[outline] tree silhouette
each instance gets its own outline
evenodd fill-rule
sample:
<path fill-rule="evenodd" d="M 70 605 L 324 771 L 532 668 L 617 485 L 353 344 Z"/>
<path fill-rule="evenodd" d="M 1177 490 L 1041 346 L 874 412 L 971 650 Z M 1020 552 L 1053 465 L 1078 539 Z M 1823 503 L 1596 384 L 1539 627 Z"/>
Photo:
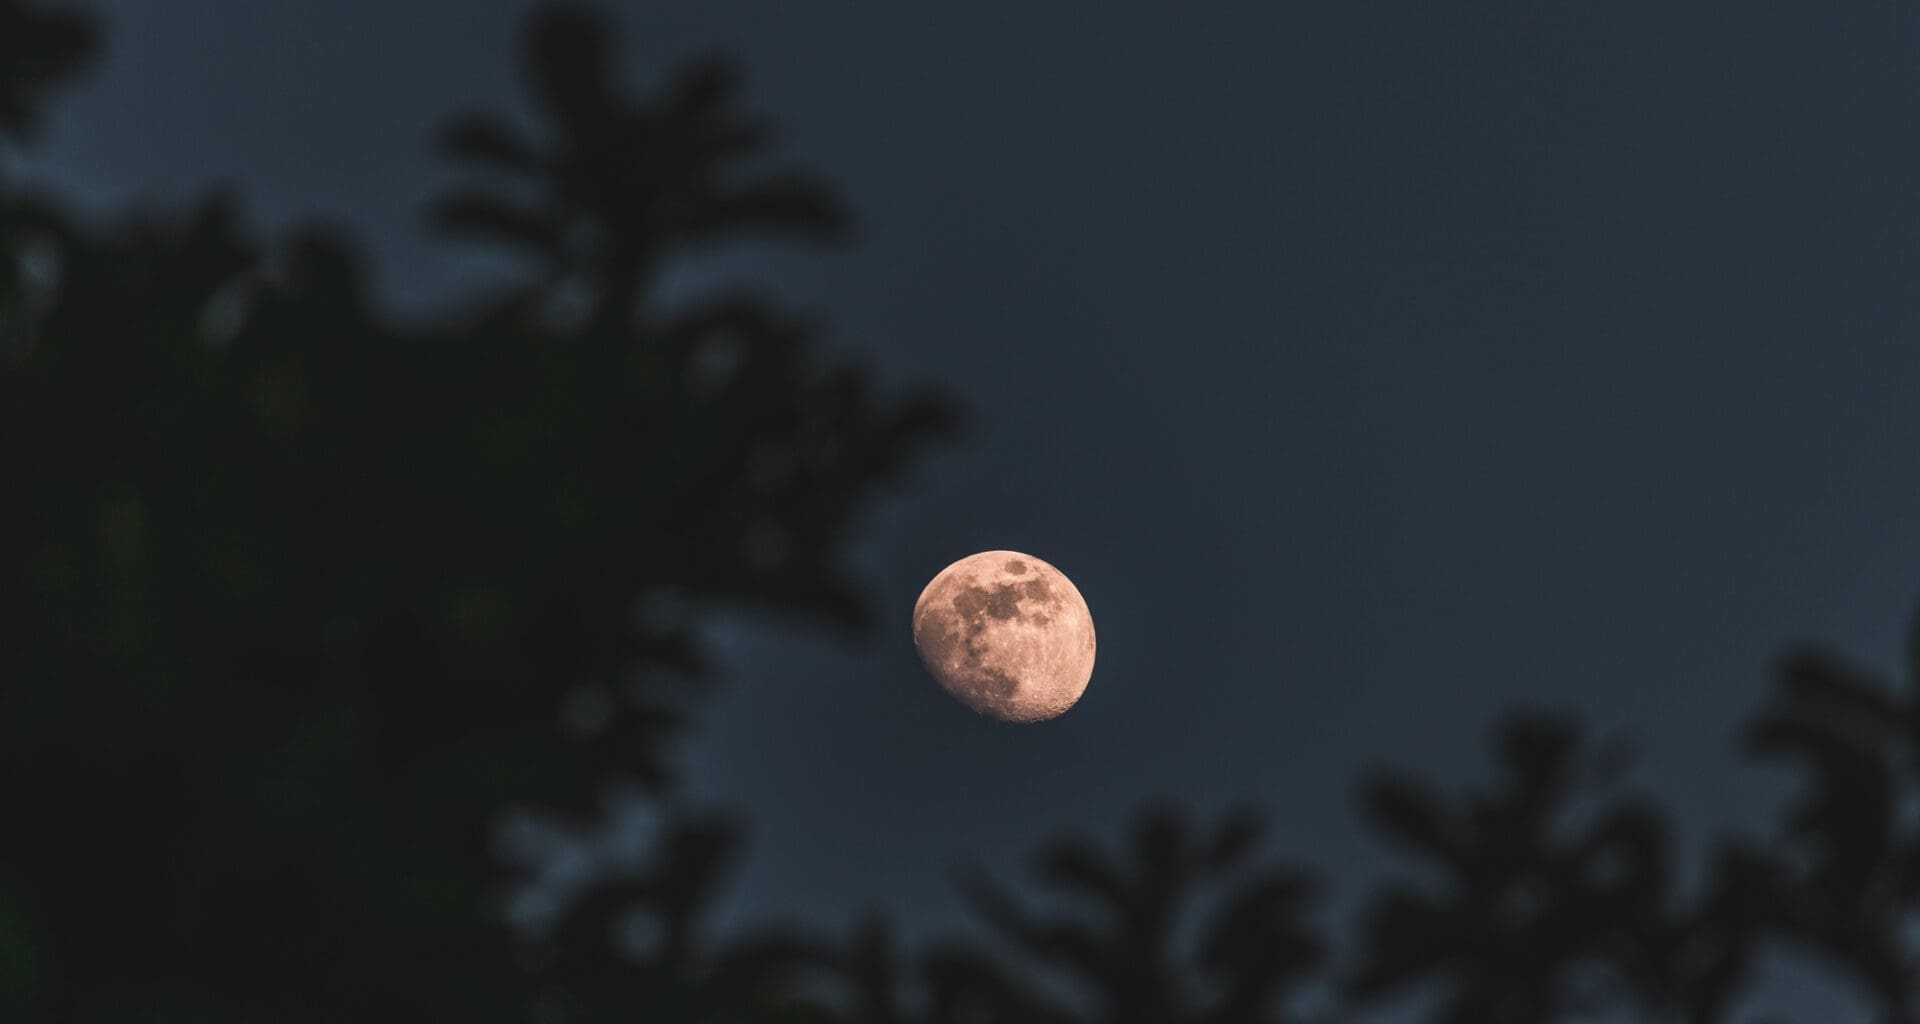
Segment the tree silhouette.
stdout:
<path fill-rule="evenodd" d="M 753 167 L 772 142 L 770 124 L 737 111 L 740 74 L 728 61 L 710 57 L 686 64 L 658 99 L 622 96 L 605 25 L 583 10 L 554 7 L 535 15 L 525 36 L 524 66 L 529 94 L 549 125 L 544 140 L 529 140 L 497 115 L 470 113 L 451 122 L 442 136 L 443 151 L 466 166 L 506 177 L 520 192 L 466 188 L 449 193 L 435 204 L 434 219 L 443 230 L 510 246 L 539 262 L 547 285 L 571 284 L 588 293 L 597 308 L 617 318 L 630 315 L 668 255 L 744 234 L 782 233 L 810 242 L 844 238 L 849 219 L 825 181 L 802 171 L 767 172 Z"/>
<path fill-rule="evenodd" d="M 983 874 L 971 873 L 963 885 L 977 911 L 1018 956 L 1054 973 L 1076 991 L 1061 1005 L 1046 985 L 1027 984 L 1024 989 L 1045 1015 L 1091 1021 L 1229 1024 L 1290 1019 L 1288 1001 L 1298 986 L 1320 966 L 1327 952 L 1321 939 L 1304 918 L 1314 902 L 1315 886 L 1309 875 L 1288 867 L 1253 868 L 1250 861 L 1263 827 L 1251 812 L 1232 814 L 1210 829 L 1197 829 L 1174 807 L 1149 807 L 1136 818 L 1124 859 L 1116 861 L 1084 839 L 1065 839 L 1041 850 L 1033 864 L 1041 884 L 1073 903 L 1074 910 L 1038 918 Z M 1198 914 L 1196 937 L 1188 944 L 1177 941 L 1190 914 Z M 1196 909 L 1202 888 L 1211 889 L 1214 897 Z"/>
<path fill-rule="evenodd" d="M 542 989 L 537 1004 L 544 1019 L 579 1022 L 630 1020 L 638 1009 L 660 1021 L 820 1021 L 818 1009 L 800 997 L 807 977 L 817 969 L 822 953 L 817 943 L 800 934 L 777 931 L 722 937 L 714 935 L 709 916 L 716 894 L 739 851 L 738 830 L 721 818 L 681 814 L 670 821 L 644 861 L 607 876 L 561 920 L 558 927 L 535 940 L 532 951 Z"/>
<path fill-rule="evenodd" d="M 6 992 L 24 1019 L 525 1019 L 544 980 L 511 967 L 512 938 L 492 907 L 510 878 L 489 854 L 489 834 L 507 809 L 590 816 L 610 783 L 664 786 L 683 683 L 702 671 L 694 630 L 659 607 L 761 606 L 854 630 L 865 622 L 863 598 L 842 575 L 841 553 L 863 507 L 955 422 L 951 405 L 931 394 L 881 395 L 861 368 L 820 354 L 806 325 L 748 289 L 680 311 L 658 308 L 650 275 L 698 243 L 792 228 L 791 212 L 734 186 L 740 117 L 682 88 L 663 104 L 625 100 L 604 63 L 555 61 L 604 47 L 594 21 L 548 10 L 530 22 L 534 79 L 551 83 L 544 110 L 572 147 L 557 181 L 621 183 L 621 193 L 567 191 L 554 221 L 594 238 L 564 265 L 605 288 L 595 310 L 642 307 L 643 317 L 600 314 L 558 326 L 541 306 L 553 284 L 539 268 L 527 285 L 428 328 L 396 328 L 371 299 L 351 243 L 325 230 L 262 244 L 248 236 L 230 199 L 98 230 L 47 212 L 0 222 L 7 267 L 40 261 L 53 271 L 1 297 L 16 330 L 0 369 L 0 479 L 5 480 L 0 595 L 21 613 L 0 656 L 0 798 L 14 817 L 0 857 L 0 936 L 18 948 Z M 726 953 L 636 966 L 643 993 L 681 992 L 658 974 L 735 977 Z M 0 111 L 28 111 L 52 72 L 8 63 Z M 56 56 L 77 21 L 31 18 L 7 1 L 0 26 L 38 26 Z M 790 179 L 788 198 L 828 211 L 833 201 Z M 649 889 L 658 902 L 697 878 L 681 870 Z M 632 179 L 638 153 L 673 172 Z M 686 996 L 686 1014 L 734 1012 Z M 660 109 L 667 121 L 602 113 Z"/>
<path fill-rule="evenodd" d="M 1522 712 L 1502 722 L 1495 740 L 1498 774 L 1493 791 L 1451 801 L 1404 773 L 1377 772 L 1364 781 L 1360 799 L 1367 818 L 1387 840 L 1426 861 L 1442 881 L 1438 890 L 1404 882 L 1387 883 L 1376 893 L 1362 923 L 1359 963 L 1345 984 L 1349 995 L 1365 1004 L 1418 983 L 1438 979 L 1445 986 L 1436 1019 L 1447 1024 L 1543 1024 L 1576 1012 L 1636 1000 L 1644 1007 L 1661 1002 L 1659 990 L 1636 990 L 1621 984 L 1669 962 L 1678 927 L 1669 920 L 1670 845 L 1663 819 L 1649 803 L 1631 797 L 1610 799 L 1574 825 L 1574 804 L 1584 788 L 1609 780 L 1607 759 L 1584 750 L 1577 724 L 1562 716 Z"/>
<path fill-rule="evenodd" d="M 67 8 L 53 8 L 17 0 L 0 3 L 0 137 L 26 138 L 30 135 L 47 92 L 82 69 L 96 53 L 96 30 L 90 17 Z"/>
<path fill-rule="evenodd" d="M 76 12 L 8 0 L 0 3 L 0 156 L 8 143 L 26 143 L 34 137 L 40 103 L 53 88 L 85 67 L 94 57 L 97 36 L 91 20 Z M 63 224 L 43 198 L 22 192 L 9 178 L 4 160 L 0 160 L 0 238 L 8 242 L 0 262 L 0 357 L 31 343 L 31 310 L 41 301 L 45 282 L 35 280 L 32 248 L 61 233 Z"/>
<path fill-rule="evenodd" d="M 1920 823 L 1912 814 L 1920 804 L 1920 707 L 1911 691 L 1901 695 L 1879 677 L 1824 649 L 1801 644 L 1782 654 L 1773 699 L 1748 723 L 1747 746 L 1757 756 L 1790 760 L 1805 770 L 1807 785 L 1783 821 L 1774 907 L 1765 924 L 1771 933 L 1814 950 L 1860 983 L 1890 1022 L 1920 1018 L 1920 963 L 1911 947 L 1920 913 Z M 1920 617 L 1918 613 L 1908 635 L 1908 675 L 1920 682 Z"/>
<path fill-rule="evenodd" d="M 945 938 L 918 952 L 901 948 L 883 917 L 866 918 L 841 940 L 815 938 L 812 952 L 802 957 L 813 967 L 801 989 L 811 992 L 806 1001 L 819 1021 L 840 1024 L 976 1024 L 990 1021 L 999 1024 L 1068 1024 L 1072 1018 L 1034 998 L 1032 992 L 990 952 L 969 941 Z"/>

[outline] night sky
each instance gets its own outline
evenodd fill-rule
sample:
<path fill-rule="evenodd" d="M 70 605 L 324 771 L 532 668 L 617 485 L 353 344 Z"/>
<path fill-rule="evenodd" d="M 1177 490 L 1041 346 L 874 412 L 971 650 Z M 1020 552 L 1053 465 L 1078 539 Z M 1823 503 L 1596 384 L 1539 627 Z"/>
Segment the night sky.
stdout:
<path fill-rule="evenodd" d="M 1209 9 L 1111 1 L 1073 14 L 1026 3 L 822 5 L 614 3 L 635 86 L 657 84 L 675 58 L 717 48 L 744 60 L 750 105 L 779 119 L 789 155 L 836 178 L 860 221 L 845 252 L 755 250 L 697 271 L 763 281 L 826 319 L 832 344 L 868 356 L 890 381 L 944 384 L 972 409 L 972 429 L 877 510 L 858 555 L 883 627 L 855 646 L 757 619 L 731 618 L 713 632 L 729 673 L 684 758 L 691 798 L 736 808 L 751 820 L 752 854 L 733 891 L 736 913 L 838 924 L 882 906 L 917 930 L 961 919 L 947 873 L 970 858 L 1009 875 L 1035 842 L 1073 828 L 1112 838 L 1140 800 L 1169 795 L 1208 809 L 1253 800 L 1274 816 L 1274 850 L 1325 869 L 1339 910 L 1390 862 L 1352 810 L 1352 779 L 1361 766 L 1390 761 L 1455 788 L 1482 777 L 1488 723 L 1510 705 L 1565 707 L 1638 742 L 1640 782 L 1670 800 L 1688 836 L 1769 822 L 1786 778 L 1740 761 L 1733 736 L 1786 642 L 1820 638 L 1871 665 L 1894 666 L 1920 576 L 1920 8 L 1904 3 L 1274 3 Z M 431 131 L 449 113 L 522 105 L 512 60 L 522 0 L 93 1 L 108 26 L 105 62 L 53 111 L 36 173 L 99 211 L 236 181 L 256 224 L 342 219 L 366 240 L 392 302 L 427 312 L 499 268 L 427 237 L 423 201 L 455 177 L 432 157 Z M 1022 549 L 1060 566 L 1085 594 L 1099 627 L 1100 659 L 1085 699 L 1061 720 L 1018 728 L 975 717 L 941 693 L 915 662 L 906 622 L 921 585 L 952 559 L 984 548 Z"/>

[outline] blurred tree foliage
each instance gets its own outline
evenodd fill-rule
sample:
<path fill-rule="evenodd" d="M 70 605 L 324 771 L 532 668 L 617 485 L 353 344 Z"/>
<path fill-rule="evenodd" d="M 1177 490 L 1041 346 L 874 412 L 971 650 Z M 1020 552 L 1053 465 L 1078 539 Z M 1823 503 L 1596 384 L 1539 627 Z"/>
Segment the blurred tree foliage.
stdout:
<path fill-rule="evenodd" d="M 1343 984 L 1347 995 L 1364 1004 L 1421 982 L 1439 981 L 1441 996 L 1433 1018 L 1445 1024 L 1545 1022 L 1625 1010 L 1661 1019 L 1720 1020 L 1732 987 L 1746 976 L 1749 946 L 1721 941 L 1728 934 L 1744 936 L 1745 892 L 1729 892 L 1742 862 L 1729 853 L 1706 898 L 1693 907 L 1679 906 L 1672 838 L 1663 814 L 1645 798 L 1613 792 L 1615 778 L 1624 767 L 1620 749 L 1587 750 L 1577 721 L 1555 714 L 1517 713 L 1502 722 L 1494 739 L 1497 774 L 1492 791 L 1451 800 L 1403 772 L 1375 772 L 1362 781 L 1360 803 L 1369 822 L 1389 842 L 1423 860 L 1439 886 L 1388 881 L 1374 893 L 1361 921 L 1359 960 Z"/>
<path fill-rule="evenodd" d="M 736 68 L 713 58 L 687 63 L 654 95 L 625 89 L 608 28 L 590 12 L 547 5 L 527 21 L 521 64 L 539 119 L 532 132 L 483 111 L 449 121 L 440 148 L 469 177 L 430 210 L 446 237 L 518 253 L 523 273 L 433 326 L 400 327 L 374 303 L 352 242 L 324 229 L 265 240 L 246 229 L 230 196 L 106 225 L 85 223 L 0 169 L 0 887 L 0 1021 L 791 1021 L 797 1024 L 1281 1024 L 1421 1016 L 1445 1024 L 1543 1024 L 1615 1018 L 1733 1024 L 1765 954 L 1807 954 L 1856 988 L 1887 1024 L 1920 1021 L 1920 703 L 1824 649 L 1794 648 L 1746 735 L 1751 753 L 1795 766 L 1805 783 L 1774 836 L 1716 839 L 1690 885 L 1669 819 L 1649 798 L 1620 790 L 1621 760 L 1563 715 L 1516 713 L 1495 729 L 1493 783 L 1456 797 L 1404 772 L 1372 772 L 1358 791 L 1363 817 L 1420 872 L 1378 885 L 1341 948 L 1319 922 L 1315 874 L 1259 857 L 1260 820 L 1243 811 L 1206 824 L 1173 806 L 1143 809 L 1117 854 L 1074 836 L 1038 851 L 1030 895 L 971 870 L 959 882 L 983 929 L 910 951 L 876 918 L 839 937 L 801 930 L 719 935 L 710 914 L 741 845 L 730 820 L 673 808 L 645 854 L 609 870 L 535 933 L 509 928 L 501 904 L 517 877 L 493 852 L 501 815 L 520 810 L 592 823 L 610 786 L 669 794 L 673 737 L 706 674 L 696 627 L 705 609 L 751 605 L 845 631 L 865 628 L 868 610 L 841 565 L 862 510 L 960 422 L 953 402 L 929 391 L 895 395 L 819 348 L 812 325 L 753 288 L 667 302 L 660 275 L 692 253 L 739 239 L 842 240 L 849 217 L 824 180 L 771 165 L 771 126 L 742 109 Z M 49 94 L 96 55 L 90 19 L 25 0 L 0 0 L 0 147 L 29 144 Z"/>
<path fill-rule="evenodd" d="M 975 873 L 963 885 L 982 918 L 1020 959 L 1072 982 L 1065 1005 L 1048 1006 L 1045 991 L 1032 985 L 1045 1016 L 1070 1019 L 1077 1004 L 1088 1019 L 1124 1024 L 1155 1022 L 1234 1024 L 1289 1021 L 1292 990 L 1319 968 L 1327 954 L 1326 944 L 1307 917 L 1317 897 L 1314 879 L 1297 869 L 1257 866 L 1253 860 L 1263 825 L 1250 810 L 1231 814 L 1212 829 L 1196 828 L 1178 807 L 1144 808 L 1133 826 L 1126 856 L 1112 859 L 1083 839 L 1064 839 L 1040 851 L 1033 864 L 1037 878 L 1075 910 L 1038 918 L 998 885 Z"/>
<path fill-rule="evenodd" d="M 1920 616 L 1917 612 L 1908 636 L 1905 693 L 1827 649 L 1809 645 L 1793 646 L 1780 657 L 1773 699 L 1748 723 L 1746 747 L 1757 756 L 1787 761 L 1802 770 L 1806 782 L 1798 799 L 1786 811 L 1775 845 L 1778 883 L 1771 887 L 1765 924 L 1769 931 L 1817 956 L 1861 987 L 1887 1021 L 1920 1021 Z"/>
<path fill-rule="evenodd" d="M 756 172 L 771 143 L 765 124 L 740 111 L 735 72 L 722 62 L 690 65 L 656 98 L 626 94 L 598 19 L 549 7 L 529 22 L 523 66 L 552 145 L 536 151 L 487 117 L 462 118 L 446 131 L 446 152 L 526 179 L 452 194 L 436 210 L 447 230 L 535 247 L 522 286 L 486 296 L 441 327 L 401 329 L 374 304 L 352 245 L 325 231 L 269 242 L 249 235 L 225 195 L 164 215 L 96 229 L 13 191 L 3 197 L 8 359 L 0 366 L 0 527 L 7 544 L 0 570 L 10 621 L 0 656 L 0 792 L 10 820 L 1 860 L 6 1019 L 159 1020 L 525 1019 L 547 979 L 513 968 L 488 835 L 504 809 L 591 815 L 608 784 L 665 785 L 683 685 L 703 667 L 687 618 L 656 615 L 659 606 L 752 605 L 858 630 L 867 612 L 840 563 L 861 509 L 957 423 L 954 405 L 936 394 L 886 394 L 860 367 L 822 355 L 809 324 L 751 289 L 664 305 L 658 275 L 693 247 L 772 233 L 814 243 L 840 237 L 846 216 L 826 185 L 808 175 Z M 54 79 L 81 66 L 92 40 L 84 19 L 0 3 L 0 125 L 19 133 Z M 676 831 L 666 880 L 647 891 L 675 928 L 687 923 L 714 834 Z M 637 991 L 690 1009 L 750 992 L 727 953 L 713 983 L 636 979 Z M 674 930 L 662 972 L 705 962 Z M 603 710 L 569 729 L 568 701 Z M 511 205 L 522 184 L 538 204 Z"/>

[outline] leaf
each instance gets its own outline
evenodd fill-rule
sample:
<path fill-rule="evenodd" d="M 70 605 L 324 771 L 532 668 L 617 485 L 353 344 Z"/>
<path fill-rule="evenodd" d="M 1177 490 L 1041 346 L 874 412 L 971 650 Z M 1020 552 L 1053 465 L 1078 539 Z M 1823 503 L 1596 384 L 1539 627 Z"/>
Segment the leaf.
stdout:
<path fill-rule="evenodd" d="M 792 171 L 719 192 L 706 205 L 689 212 L 684 229 L 690 236 L 703 241 L 723 236 L 751 234 L 771 234 L 788 236 L 808 241 L 830 243 L 846 241 L 850 234 L 850 217 L 833 190 L 822 178 Z"/>
<path fill-rule="evenodd" d="M 24 141 L 32 136 L 37 123 L 37 106 L 43 93 L 55 84 L 81 72 L 97 56 L 98 31 L 94 17 L 78 10 L 30 7 L 18 0 L 0 0 L 0 135 Z"/>
<path fill-rule="evenodd" d="M 1185 815 L 1173 805 L 1160 805 L 1144 809 L 1136 815 L 1132 830 L 1132 851 L 1142 869 L 1142 881 L 1169 894 L 1174 885 L 1185 880 L 1192 870 L 1193 856 Z"/>
<path fill-rule="evenodd" d="M 1032 941 L 1036 929 L 1022 910 L 1018 901 L 982 870 L 974 866 L 963 866 L 953 872 L 952 879 L 964 902 L 994 931 L 1025 949 Z"/>
<path fill-rule="evenodd" d="M 1323 945 L 1302 919 L 1317 899 L 1317 884 L 1309 874 L 1291 869 L 1270 869 L 1231 890 L 1202 929 L 1198 948 L 1201 962 L 1213 968 L 1272 974 L 1283 968 L 1298 971 L 1317 965 L 1325 952 Z"/>
<path fill-rule="evenodd" d="M 1575 861 L 1587 866 L 1590 876 L 1582 881 L 1602 889 L 1606 899 L 1627 899 L 1633 904 L 1652 910 L 1666 897 L 1671 858 L 1670 839 L 1665 820 L 1652 805 L 1631 800 L 1608 807 L 1581 840 L 1575 852 Z M 1603 872 L 1599 878 L 1592 877 L 1593 872 Z"/>
<path fill-rule="evenodd" d="M 1893 729 L 1900 723 L 1903 713 L 1885 686 L 1870 674 L 1859 671 L 1832 654 L 1818 649 L 1797 648 L 1780 657 L 1778 671 L 1778 697 L 1800 714 L 1832 716 L 1857 729 Z"/>
<path fill-rule="evenodd" d="M 560 251 L 560 231 L 550 218 L 537 211 L 483 193 L 462 191 L 443 196 L 432 204 L 430 216 L 436 229 L 447 235 L 463 235 L 528 250 L 541 257 L 556 258 Z"/>
<path fill-rule="evenodd" d="M 1527 806 L 1536 811 L 1545 808 L 1574 781 L 1573 768 L 1580 743 L 1580 729 L 1577 722 L 1561 714 L 1542 712 L 1522 712 L 1510 716 L 1500 724 L 1496 738 L 1502 769 Z"/>
<path fill-rule="evenodd" d="M 1377 891 L 1363 916 L 1358 968 L 1340 986 L 1348 996 L 1364 1001 L 1380 997 L 1428 977 L 1459 952 L 1463 943 L 1472 943 L 1480 937 L 1459 924 L 1421 892 L 1402 884 L 1391 882 Z"/>
<path fill-rule="evenodd" d="M 1370 823 L 1388 839 L 1411 851 L 1424 854 L 1441 863 L 1453 863 L 1459 854 L 1462 838 L 1452 823 L 1442 797 L 1411 777 L 1395 773 L 1375 771 L 1363 777 L 1360 790 L 1362 811 Z"/>
<path fill-rule="evenodd" d="M 663 838 L 648 879 L 653 901 L 668 929 L 667 942 L 671 949 L 692 950 L 698 938 L 696 933 L 701 909 L 711 905 L 720 885 L 740 851 L 740 835 L 731 824 L 718 818 L 698 817 L 674 821 Z"/>
<path fill-rule="evenodd" d="M 1264 820 L 1255 808 L 1247 807 L 1236 810 L 1223 819 L 1216 829 L 1202 856 L 1204 867 L 1210 874 L 1217 874 L 1240 866 L 1257 846 L 1264 831 Z"/>
<path fill-rule="evenodd" d="M 1092 897 L 1105 907 L 1124 907 L 1128 896 L 1125 880 L 1113 868 L 1097 848 L 1081 839 L 1073 838 L 1059 842 L 1044 850 L 1036 859 L 1036 876 L 1049 887 Z"/>
<path fill-rule="evenodd" d="M 551 3 L 535 10 L 524 32 L 523 65 L 532 97 L 565 133 L 575 138 L 590 138 L 604 131 L 611 123 L 614 100 L 614 69 L 609 47 L 610 28 L 603 17 L 584 8 Z"/>
<path fill-rule="evenodd" d="M 883 920 L 876 917 L 863 921 L 857 928 L 842 957 L 842 970 L 854 986 L 858 1006 L 863 1017 L 880 1020 L 894 1020 L 899 1016 L 899 971 L 892 932 Z"/>
<path fill-rule="evenodd" d="M 442 155 L 454 160 L 478 165 L 489 169 L 527 175 L 536 174 L 545 164 L 536 149 L 496 116 L 485 113 L 469 113 L 450 120 L 440 131 L 439 148 Z"/>

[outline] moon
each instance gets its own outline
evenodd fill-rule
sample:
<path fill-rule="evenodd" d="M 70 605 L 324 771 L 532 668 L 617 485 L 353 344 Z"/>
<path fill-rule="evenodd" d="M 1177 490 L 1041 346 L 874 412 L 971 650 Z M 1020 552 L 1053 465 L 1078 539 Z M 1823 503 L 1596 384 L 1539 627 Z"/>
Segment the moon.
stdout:
<path fill-rule="evenodd" d="M 915 648 L 930 674 L 951 695 L 976 712 L 1008 722 L 1027 723 L 1055 718 L 1078 702 L 1091 678 L 1096 645 L 1092 618 L 1083 597 L 1071 581 L 1050 563 L 1020 552 L 997 550 L 973 554 L 946 567 L 927 584 L 915 604 L 912 621 Z"/>

